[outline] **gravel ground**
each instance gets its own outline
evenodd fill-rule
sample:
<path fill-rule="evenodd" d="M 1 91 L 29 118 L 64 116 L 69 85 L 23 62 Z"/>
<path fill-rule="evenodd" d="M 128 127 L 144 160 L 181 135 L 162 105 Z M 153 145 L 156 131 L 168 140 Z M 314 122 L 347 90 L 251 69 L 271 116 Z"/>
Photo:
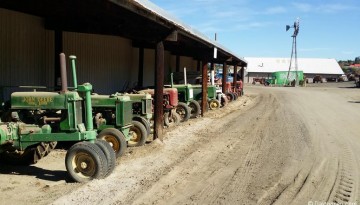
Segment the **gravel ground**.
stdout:
<path fill-rule="evenodd" d="M 0 166 L 1 200 L 0 204 L 125 204 L 308 204 L 309 201 L 342 203 L 347 202 L 359 203 L 360 157 L 356 154 L 360 147 L 360 126 L 358 126 L 360 99 L 360 90 L 349 88 L 354 84 L 347 83 L 328 83 L 309 85 L 305 88 L 287 88 L 246 85 L 246 95 L 238 100 L 219 110 L 209 112 L 205 117 L 191 120 L 166 131 L 164 141 L 157 140 L 142 147 L 128 149 L 125 156 L 117 160 L 117 168 L 107 179 L 95 180 L 85 184 L 68 183 L 64 163 L 65 150 L 56 150 L 37 164 L 29 167 Z"/>

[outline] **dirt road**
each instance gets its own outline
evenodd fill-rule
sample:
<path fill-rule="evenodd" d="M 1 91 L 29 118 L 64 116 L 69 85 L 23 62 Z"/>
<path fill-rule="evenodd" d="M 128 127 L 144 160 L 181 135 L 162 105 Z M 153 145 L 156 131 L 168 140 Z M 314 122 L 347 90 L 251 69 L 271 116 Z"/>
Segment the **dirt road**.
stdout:
<path fill-rule="evenodd" d="M 356 153 L 360 148 L 360 127 L 358 123 L 360 116 L 360 93 L 358 89 L 341 88 L 337 86 L 302 88 L 282 88 L 251 86 L 246 88 L 247 96 L 223 109 L 209 113 L 206 117 L 190 121 L 168 131 L 163 142 L 156 141 L 143 147 L 130 149 L 126 156 L 119 160 L 114 173 L 104 180 L 96 180 L 83 185 L 71 183 L 65 183 L 63 179 L 65 175 L 63 161 L 64 152 L 53 152 L 50 156 L 28 170 L 24 168 L 12 171 L 13 167 L 6 167 L 2 165 L 0 170 L 1 198 L 0 204 L 134 204 L 308 204 L 308 202 L 350 202 L 359 205 L 360 155 Z"/>

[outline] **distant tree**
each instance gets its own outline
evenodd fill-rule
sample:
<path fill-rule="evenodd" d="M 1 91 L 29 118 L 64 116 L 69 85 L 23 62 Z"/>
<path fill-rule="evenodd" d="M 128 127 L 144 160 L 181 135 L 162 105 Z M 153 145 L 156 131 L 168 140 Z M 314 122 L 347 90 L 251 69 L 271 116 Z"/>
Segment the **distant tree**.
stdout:
<path fill-rule="evenodd" d="M 360 64 L 360 56 L 359 56 L 355 58 L 354 63 L 355 64 Z"/>

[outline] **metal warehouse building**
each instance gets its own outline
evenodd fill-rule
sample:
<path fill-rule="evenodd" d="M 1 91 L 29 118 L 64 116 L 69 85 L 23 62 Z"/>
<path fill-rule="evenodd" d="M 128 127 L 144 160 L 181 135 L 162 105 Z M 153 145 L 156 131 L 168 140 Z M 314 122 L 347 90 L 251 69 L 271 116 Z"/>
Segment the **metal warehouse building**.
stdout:
<path fill-rule="evenodd" d="M 245 79 L 244 79 L 246 83 L 252 83 L 254 78 L 266 78 L 270 77 L 273 72 L 280 71 L 289 71 L 290 59 L 288 58 L 265 58 L 249 57 L 245 57 L 246 61 L 248 61 L 248 65 L 246 70 Z M 344 75 L 344 73 L 339 65 L 335 59 L 308 58 L 298 58 L 298 70 L 303 72 L 307 79 L 309 83 L 312 83 L 313 78 L 317 75 L 320 75 L 324 80 L 327 78 L 337 78 L 340 76 Z M 294 70 L 294 65 L 292 65 L 292 70 Z"/>

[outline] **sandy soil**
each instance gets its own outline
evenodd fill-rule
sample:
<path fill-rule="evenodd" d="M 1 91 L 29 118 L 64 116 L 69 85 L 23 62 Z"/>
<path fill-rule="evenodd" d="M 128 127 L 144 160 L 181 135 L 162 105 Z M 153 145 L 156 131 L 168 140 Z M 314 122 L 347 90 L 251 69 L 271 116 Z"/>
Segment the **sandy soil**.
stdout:
<path fill-rule="evenodd" d="M 118 160 L 114 173 L 104 180 L 95 180 L 86 184 L 68 183 L 64 163 L 65 150 L 56 150 L 37 164 L 29 167 L 0 166 L 1 204 L 150 204 L 306 204 L 310 201 L 314 202 L 350 202 L 359 204 L 360 157 L 357 153 L 360 147 L 360 127 L 358 123 L 360 116 L 360 89 L 347 88 L 354 85 L 347 83 L 333 83 L 301 88 L 288 88 L 253 86 L 246 86 L 246 96 L 222 109 L 208 113 L 205 117 L 189 121 L 167 131 L 163 142 L 157 140 L 143 147 L 129 149 L 124 157 Z"/>

